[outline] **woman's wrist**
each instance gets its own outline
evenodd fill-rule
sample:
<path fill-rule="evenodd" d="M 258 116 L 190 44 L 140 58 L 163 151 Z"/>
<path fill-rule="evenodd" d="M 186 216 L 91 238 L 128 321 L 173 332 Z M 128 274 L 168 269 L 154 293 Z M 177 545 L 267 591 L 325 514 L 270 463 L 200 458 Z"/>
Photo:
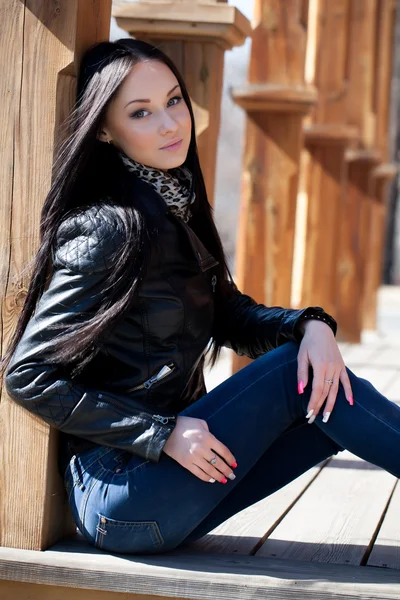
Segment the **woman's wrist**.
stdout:
<path fill-rule="evenodd" d="M 332 329 L 327 322 L 317 319 L 309 319 L 305 320 L 299 324 L 299 331 L 302 336 L 308 331 L 308 329 L 315 327 L 328 327 L 331 332 L 333 333 Z"/>
<path fill-rule="evenodd" d="M 296 324 L 295 330 L 295 334 L 298 339 L 303 337 L 308 325 L 312 322 L 316 322 L 318 321 L 323 323 L 330 327 L 334 335 L 336 335 L 337 329 L 337 323 L 334 318 L 327 313 L 320 307 L 309 307 L 305 313 L 301 316 Z"/>

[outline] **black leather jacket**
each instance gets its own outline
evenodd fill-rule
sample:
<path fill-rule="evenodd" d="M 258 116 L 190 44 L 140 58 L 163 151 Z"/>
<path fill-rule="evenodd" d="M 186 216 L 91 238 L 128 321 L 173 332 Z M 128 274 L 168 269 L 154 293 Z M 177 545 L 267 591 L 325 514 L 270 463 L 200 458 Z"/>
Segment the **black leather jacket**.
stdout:
<path fill-rule="evenodd" d="M 53 257 L 53 276 L 24 332 L 5 374 L 5 389 L 13 400 L 61 431 L 62 452 L 66 461 L 74 453 L 97 444 L 123 449 L 158 463 L 164 445 L 174 428 L 178 412 L 207 393 L 203 373 L 205 350 L 216 326 L 225 346 L 254 359 L 288 340 L 300 341 L 295 329 L 299 319 L 310 310 L 325 314 L 320 306 L 297 310 L 266 306 L 243 294 L 231 283 L 218 323 L 214 322 L 215 267 L 218 263 L 189 225 L 172 213 L 162 197 L 143 181 L 136 180 L 134 193 L 142 194 L 163 223 L 158 232 L 163 250 L 161 267 L 151 251 L 146 275 L 140 283 L 129 313 L 115 326 L 95 357 L 76 378 L 70 379 L 63 369 L 46 361 L 47 352 L 57 331 L 56 324 L 77 323 L 92 309 L 107 272 L 112 266 L 111 257 L 120 239 L 121 230 L 111 205 L 96 204 L 86 209 L 83 215 L 66 217 L 58 229 Z"/>

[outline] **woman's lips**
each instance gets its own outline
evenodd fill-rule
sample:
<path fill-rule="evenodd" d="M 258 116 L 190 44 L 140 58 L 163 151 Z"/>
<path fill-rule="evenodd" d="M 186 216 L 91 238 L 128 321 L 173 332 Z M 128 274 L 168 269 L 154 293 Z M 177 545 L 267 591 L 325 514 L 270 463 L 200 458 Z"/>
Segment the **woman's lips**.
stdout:
<path fill-rule="evenodd" d="M 161 148 L 161 150 L 174 151 L 178 150 L 181 146 L 183 140 L 181 139 L 180 141 L 176 143 L 163 148 Z"/>

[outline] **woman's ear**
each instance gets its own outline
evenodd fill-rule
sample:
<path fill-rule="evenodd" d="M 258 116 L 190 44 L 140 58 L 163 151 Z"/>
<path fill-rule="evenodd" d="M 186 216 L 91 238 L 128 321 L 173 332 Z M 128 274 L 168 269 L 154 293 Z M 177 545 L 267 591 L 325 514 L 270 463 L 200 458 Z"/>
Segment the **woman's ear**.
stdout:
<path fill-rule="evenodd" d="M 111 142 L 111 136 L 109 136 L 107 130 L 105 129 L 101 129 L 99 133 L 97 134 L 97 138 L 99 141 L 106 142 Z"/>

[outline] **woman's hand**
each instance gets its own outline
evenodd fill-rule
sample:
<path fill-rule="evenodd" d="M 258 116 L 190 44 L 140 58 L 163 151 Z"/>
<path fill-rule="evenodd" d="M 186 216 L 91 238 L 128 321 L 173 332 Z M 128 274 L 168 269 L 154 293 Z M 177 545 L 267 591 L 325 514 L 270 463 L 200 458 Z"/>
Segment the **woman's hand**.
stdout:
<path fill-rule="evenodd" d="M 313 377 L 312 392 L 307 409 L 308 424 L 313 422 L 326 398 L 327 398 L 323 421 L 327 422 L 334 407 L 340 382 L 342 383 L 349 403 L 353 405 L 352 389 L 345 365 L 332 330 L 327 324 L 316 320 L 310 320 L 303 323 L 305 333 L 301 342 L 298 357 L 298 391 L 301 395 L 308 382 L 309 365 L 313 367 Z M 333 380 L 333 384 L 328 383 L 324 380 Z"/>
<path fill-rule="evenodd" d="M 213 483 L 217 480 L 223 483 L 226 483 L 225 477 L 235 479 L 232 469 L 229 465 L 233 466 L 236 461 L 229 449 L 212 434 L 209 431 L 208 425 L 206 421 L 201 419 L 183 416 L 178 416 L 176 425 L 170 436 L 164 446 L 163 451 L 203 481 Z M 215 465 L 209 463 L 215 454 L 217 461 Z"/>

